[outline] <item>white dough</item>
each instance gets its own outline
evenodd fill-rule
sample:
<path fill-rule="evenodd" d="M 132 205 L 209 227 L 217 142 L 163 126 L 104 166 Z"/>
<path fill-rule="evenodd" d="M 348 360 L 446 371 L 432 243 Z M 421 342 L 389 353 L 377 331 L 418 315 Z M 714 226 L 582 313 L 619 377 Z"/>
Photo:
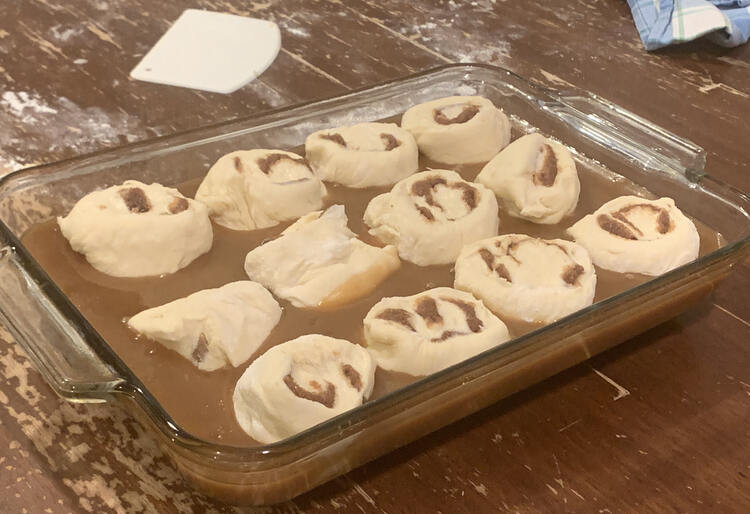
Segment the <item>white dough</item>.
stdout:
<path fill-rule="evenodd" d="M 470 292 L 482 300 L 489 309 L 499 316 L 519 319 L 530 322 L 551 322 L 592 304 L 596 286 L 596 274 L 588 254 L 584 248 L 572 242 L 559 239 L 543 240 L 520 234 L 508 234 L 470 244 L 464 248 L 456 262 L 455 271 L 455 288 Z"/>
<path fill-rule="evenodd" d="M 649 275 L 659 275 L 696 259 L 699 253 L 699 235 L 693 222 L 678 209 L 672 199 L 666 197 L 655 200 L 649 200 L 634 196 L 621 196 L 604 204 L 592 214 L 585 216 L 566 231 L 581 245 L 587 249 L 594 263 L 602 268 L 623 273 L 639 273 Z"/>
<path fill-rule="evenodd" d="M 381 248 L 369 245 L 356 238 L 355 234 L 347 228 L 347 219 L 343 205 L 335 205 L 323 212 L 319 211 L 306 215 L 285 230 L 280 237 L 255 248 L 246 255 L 245 270 L 250 278 L 266 286 L 279 297 L 289 300 L 294 306 L 323 308 L 339 306 L 359 297 L 367 295 L 401 265 L 396 250 L 392 245 Z"/>
<path fill-rule="evenodd" d="M 307 137 L 305 145 L 306 156 L 312 168 L 320 179 L 341 184 L 348 187 L 359 188 L 390 185 L 416 172 L 418 168 L 418 149 L 413 137 L 409 132 L 391 123 L 363 123 L 355 125 L 320 131 L 314 133 Z"/>
<path fill-rule="evenodd" d="M 201 370 L 210 371 L 229 365 L 236 367 L 247 361 L 265 340 L 281 318 L 281 308 L 269 292 L 261 285 L 250 281 L 240 281 L 227 284 L 219 288 L 202 290 L 160 306 L 145 310 L 130 318 L 128 324 L 130 328 L 143 335 L 157 341 L 188 359 Z"/>
<path fill-rule="evenodd" d="M 580 191 L 580 185 L 574 160 L 567 148 L 538 134 L 534 133 L 525 135 L 511 143 L 488 163 L 476 178 L 477 182 L 484 184 L 503 200 L 508 213 L 512 216 L 543 224 L 556 224 L 565 216 L 572 214 L 576 207 Z"/>
<path fill-rule="evenodd" d="M 510 123 L 506 115 L 489 100 L 478 96 L 453 96 L 438 99 L 417 105 L 407 110 L 402 116 L 401 127 L 412 133 L 421 152 L 429 158 L 441 163 L 449 164 L 476 163 L 489 161 L 510 142 Z"/>
<path fill-rule="evenodd" d="M 175 189 L 165 187 L 157 183 L 149 185 L 130 179 L 122 184 L 89 193 L 78 201 L 67 216 L 57 218 L 61 232 L 75 251 L 84 255 L 89 263 L 100 272 L 117 277 L 136 277 L 153 276 L 175 272 L 191 263 L 194 259 L 210 250 L 214 238 L 207 210 L 203 204 L 186 198 Z"/>
<path fill-rule="evenodd" d="M 253 362 L 238 380 L 233 397 L 234 410 L 238 423 L 246 433 L 259 442 L 269 444 L 289 437 L 358 406 L 370 396 L 374 384 L 375 362 L 364 348 L 344 340 L 314 334 L 303 336 L 273 347 Z"/>
<path fill-rule="evenodd" d="M 305 160 L 296 154 L 279 150 L 257 149 L 246 151 L 236 151 L 223 156 L 212 166 L 196 193 L 196 199 L 208 206 L 211 216 L 216 223 L 234 230 L 252 230 L 273 226 L 283 221 L 294 219 L 322 207 L 326 189 L 320 180 L 315 176 Z"/>
<path fill-rule="evenodd" d="M 437 264 L 446 264 L 454 262 L 463 246 L 471 242 L 496 235 L 498 228 L 498 209 L 495 195 L 482 185 L 465 181 L 456 172 L 447 170 L 430 170 L 413 175 L 397 183 L 390 192 L 377 196 L 370 201 L 364 215 L 364 221 L 371 228 L 369 232 L 383 242 L 397 246 L 401 258 L 423 266 Z"/>
<path fill-rule="evenodd" d="M 439 287 L 412 296 L 383 298 L 368 313 L 364 321 L 365 337 L 368 349 L 383 369 L 417 375 L 425 375 L 439 371 L 509 340 L 509 333 L 506 325 L 470 294 L 447 287 Z"/>

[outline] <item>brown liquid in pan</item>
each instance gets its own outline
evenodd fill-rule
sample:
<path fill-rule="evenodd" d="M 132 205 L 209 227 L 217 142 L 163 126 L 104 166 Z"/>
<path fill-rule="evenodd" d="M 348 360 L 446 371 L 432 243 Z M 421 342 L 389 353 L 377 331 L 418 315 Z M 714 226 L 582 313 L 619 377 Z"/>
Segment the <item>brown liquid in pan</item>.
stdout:
<path fill-rule="evenodd" d="M 51 220 L 33 227 L 23 236 L 23 243 L 56 283 L 113 349 L 140 379 L 177 423 L 188 432 L 207 441 L 242 446 L 259 444 L 243 432 L 235 420 L 232 398 L 235 383 L 249 364 L 271 346 L 305 334 L 319 333 L 363 344 L 362 321 L 369 309 L 383 297 L 412 295 L 430 288 L 453 285 L 452 265 L 422 267 L 403 261 L 402 266 L 371 294 L 344 307 L 328 312 L 297 309 L 281 299 L 283 311 L 281 320 L 268 339 L 248 362 L 237 368 L 226 368 L 211 372 L 201 371 L 185 358 L 155 342 L 135 336 L 127 327 L 125 320 L 144 309 L 160 305 L 202 289 L 218 287 L 232 281 L 247 280 L 243 267 L 246 253 L 266 240 L 279 234 L 289 223 L 267 229 L 252 231 L 233 231 L 214 224 L 213 249 L 177 273 L 159 278 L 126 279 L 110 277 L 94 270 L 81 255 L 74 252 L 62 236 L 55 221 Z M 565 238 L 564 230 L 586 214 L 590 213 L 609 200 L 625 194 L 644 193 L 643 189 L 625 179 L 611 180 L 577 162 L 581 186 L 580 200 L 575 213 L 557 225 L 539 225 L 513 218 L 500 208 L 500 234 L 521 233 L 543 238 Z M 368 200 L 390 188 L 351 189 L 329 185 L 327 205 L 344 204 L 351 229 L 368 243 L 379 244 L 368 233 L 362 219 Z M 615 273 L 597 268 L 596 302 L 650 280 L 647 276 Z M 373 399 L 419 379 L 408 375 L 377 370 Z M 696 223 L 701 239 L 700 256 L 712 252 L 721 245 L 719 235 L 701 223 Z M 443 166 L 422 160 L 420 170 L 427 167 L 455 169 L 467 180 L 473 180 L 482 166 Z M 519 336 L 542 325 L 504 319 L 513 337 Z M 177 186 L 184 195 L 193 197 L 200 181 L 196 180 Z"/>

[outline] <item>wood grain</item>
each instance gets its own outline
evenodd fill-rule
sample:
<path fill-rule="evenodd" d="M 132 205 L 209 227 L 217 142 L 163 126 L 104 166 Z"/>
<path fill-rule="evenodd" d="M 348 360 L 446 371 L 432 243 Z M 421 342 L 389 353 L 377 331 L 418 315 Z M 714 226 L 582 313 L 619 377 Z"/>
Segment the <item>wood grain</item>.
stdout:
<path fill-rule="evenodd" d="M 474 61 L 499 65 L 554 87 L 580 86 L 607 98 L 706 148 L 709 173 L 741 190 L 750 191 L 750 168 L 745 149 L 750 127 L 750 48 L 723 49 L 701 41 L 650 53 L 643 51 L 625 2 L 619 0 L 526 2 L 494 1 L 317 0 L 262 1 L 33 0 L 0 3 L 0 169 L 10 170 L 328 96 L 448 62 Z M 272 511 L 401 512 L 665 512 L 741 512 L 750 510 L 750 346 L 750 264 L 745 261 L 711 298 L 695 309 L 619 347 L 333 481 Z M 241 512 L 197 495 L 184 484 L 148 434 L 116 405 L 71 405 L 56 397 L 3 329 L 0 342 L 0 512 Z M 231 95 L 219 95 L 132 81 L 128 72 L 187 6 L 273 19 L 282 29 L 283 50 L 272 66 L 257 80 Z"/>

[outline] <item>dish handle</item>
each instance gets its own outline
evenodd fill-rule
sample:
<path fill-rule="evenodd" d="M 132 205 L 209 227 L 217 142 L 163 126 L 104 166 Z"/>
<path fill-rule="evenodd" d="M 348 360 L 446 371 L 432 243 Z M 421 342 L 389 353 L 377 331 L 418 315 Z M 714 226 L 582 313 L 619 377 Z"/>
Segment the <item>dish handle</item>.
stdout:
<path fill-rule="evenodd" d="M 546 89 L 546 99 L 538 101 L 542 108 L 605 148 L 619 153 L 642 166 L 669 174 L 684 182 L 699 183 L 705 175 L 706 153 L 703 148 L 635 114 L 589 92 L 574 90 L 559 91 Z"/>
<path fill-rule="evenodd" d="M 53 303 L 51 298 L 61 293 L 27 256 L 20 253 L 10 241 L 0 239 L 0 321 L 9 331 L 50 386 L 63 398 L 76 402 L 104 402 L 125 380 L 93 350 L 83 332 L 70 321 L 74 308 L 69 304 L 67 314 L 65 307 Z"/>

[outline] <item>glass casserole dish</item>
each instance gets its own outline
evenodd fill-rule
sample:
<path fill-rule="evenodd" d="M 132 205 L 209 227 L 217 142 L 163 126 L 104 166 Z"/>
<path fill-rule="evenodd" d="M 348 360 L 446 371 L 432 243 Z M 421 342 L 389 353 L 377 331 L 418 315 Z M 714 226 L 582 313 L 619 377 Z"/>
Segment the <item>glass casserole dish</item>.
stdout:
<path fill-rule="evenodd" d="M 705 151 L 627 111 L 583 91 L 556 91 L 539 86 L 498 67 L 478 65 L 448 65 L 423 73 L 332 98 L 49 165 L 24 170 L 5 177 L 0 184 L 0 317 L 54 390 L 64 398 L 79 402 L 123 401 L 131 413 L 152 428 L 182 474 L 201 491 L 233 503 L 269 504 L 287 500 L 347 471 L 611 347 L 683 311 L 710 292 L 748 252 L 750 242 L 749 198 L 705 174 Z M 511 117 L 516 133 L 535 129 L 575 149 L 576 164 L 607 177 L 616 177 L 612 170 L 658 196 L 671 196 L 685 213 L 722 234 L 719 248 L 686 265 L 445 370 L 426 377 L 279 443 L 255 447 L 238 447 L 207 442 L 185 431 L 41 268 L 19 240 L 29 227 L 67 212 L 78 199 L 90 191 L 131 179 L 173 186 L 200 177 L 219 156 L 240 148 L 294 148 L 315 130 L 396 116 L 414 104 L 453 94 L 476 94 L 489 98 Z"/>

